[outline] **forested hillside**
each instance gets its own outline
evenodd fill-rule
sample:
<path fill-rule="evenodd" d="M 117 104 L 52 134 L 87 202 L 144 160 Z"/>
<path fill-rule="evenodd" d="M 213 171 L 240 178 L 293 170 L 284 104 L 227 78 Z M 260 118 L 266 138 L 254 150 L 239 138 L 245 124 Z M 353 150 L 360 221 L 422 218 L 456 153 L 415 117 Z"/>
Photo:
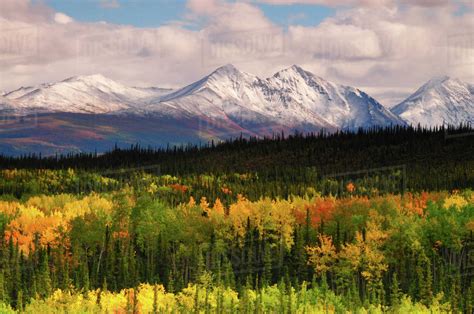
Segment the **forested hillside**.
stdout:
<path fill-rule="evenodd" d="M 248 139 L 242 138 L 218 144 L 210 143 L 200 146 L 191 145 L 164 149 L 143 148 L 136 146 L 126 150 L 116 149 L 103 155 L 91 154 L 82 154 L 48 157 L 31 155 L 18 158 L 0 157 L 0 169 L 64 169 L 87 170 L 121 178 L 128 177 L 133 171 L 123 169 L 142 170 L 148 173 L 190 177 L 208 174 L 231 181 L 235 173 L 248 173 L 252 178 L 252 188 L 239 190 L 254 199 L 264 196 L 286 196 L 303 192 L 294 186 L 315 187 L 325 195 L 345 192 L 341 184 L 337 190 L 326 187 L 329 181 L 361 180 L 365 177 L 379 179 L 383 177 L 399 185 L 386 190 L 393 192 L 401 192 L 404 188 L 415 191 L 432 190 L 449 190 L 474 186 L 474 130 L 468 127 L 432 129 L 394 127 L 383 129 L 361 130 L 357 133 L 343 132 L 334 134 L 276 135 L 270 139 Z"/>
<path fill-rule="evenodd" d="M 238 140 L 208 147 L 171 148 L 167 150 L 140 149 L 118 150 L 99 156 L 83 154 L 50 158 L 31 156 L 15 159 L 2 157 L 0 174 L 0 306 L 0 312 L 67 313 L 357 313 L 472 313 L 474 306 L 474 192 L 474 142 L 467 129 L 431 130 L 395 128 L 349 134 L 295 136 L 261 140 Z"/>

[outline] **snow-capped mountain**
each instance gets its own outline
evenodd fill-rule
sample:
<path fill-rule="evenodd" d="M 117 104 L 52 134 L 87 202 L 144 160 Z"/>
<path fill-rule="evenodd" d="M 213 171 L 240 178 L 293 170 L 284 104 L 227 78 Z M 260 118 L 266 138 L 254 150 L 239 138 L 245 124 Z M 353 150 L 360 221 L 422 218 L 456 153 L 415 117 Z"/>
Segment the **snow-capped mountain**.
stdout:
<path fill-rule="evenodd" d="M 269 81 L 241 71 L 231 65 L 227 65 L 218 69 L 209 75 L 198 81 L 161 98 L 159 101 L 146 109 L 164 114 L 171 114 L 175 117 L 182 115 L 195 116 L 210 120 L 209 123 L 228 123 L 246 128 L 250 125 L 256 126 L 257 134 L 259 128 L 265 128 L 269 125 L 277 125 L 287 128 L 297 128 L 304 129 L 308 127 L 315 128 L 333 128 L 335 127 L 320 116 L 304 107 L 297 104 L 293 107 L 284 105 L 279 99 L 271 99 L 271 93 L 275 88 Z"/>
<path fill-rule="evenodd" d="M 238 124 L 272 122 L 292 129 L 311 130 L 323 128 L 330 129 L 339 129 L 404 124 L 404 122 L 384 107 L 374 99 L 358 89 L 329 82 L 306 71 L 297 66 L 293 66 L 277 73 L 273 76 L 265 79 L 240 71 L 232 65 L 225 65 L 204 78 L 190 85 L 164 96 L 157 102 L 148 107 L 147 110 L 163 114 L 204 116 L 211 118 Z"/>
<path fill-rule="evenodd" d="M 419 124 L 423 126 L 440 126 L 444 124 L 455 125 L 462 123 L 474 123 L 474 85 L 444 76 L 433 78 L 421 87 L 412 95 L 398 105 L 392 108 L 392 112 L 398 115 L 411 124 L 415 125 Z"/>
<path fill-rule="evenodd" d="M 269 100 L 282 103 L 285 108 L 300 107 L 321 117 L 334 126 L 341 129 L 376 126 L 382 126 L 404 124 L 403 121 L 370 96 L 358 89 L 333 83 L 304 70 L 295 65 L 292 67 L 279 72 L 267 80 L 270 84 L 271 88 L 271 93 L 269 96 Z"/>
<path fill-rule="evenodd" d="M 436 78 L 427 83 L 405 101 L 390 111 L 366 93 L 356 88 L 333 83 L 295 66 L 280 71 L 268 78 L 261 78 L 241 71 L 231 65 L 226 65 L 197 81 L 183 88 L 172 90 L 153 87 L 148 88 L 130 87 L 99 75 L 72 77 L 63 81 L 22 88 L 0 95 L 0 115 L 3 121 L 0 125 L 0 151 L 15 155 L 36 151 L 46 155 L 59 152 L 107 150 L 115 144 L 125 146 L 138 143 L 154 146 L 188 143 L 206 142 L 212 139 L 225 139 L 240 136 L 261 136 L 297 130 L 303 132 L 309 131 L 365 128 L 377 126 L 416 124 L 428 125 L 457 124 L 474 120 L 474 85 L 447 78 Z"/>
<path fill-rule="evenodd" d="M 325 128 L 329 130 L 404 124 L 403 121 L 365 93 L 355 88 L 336 84 L 325 80 L 310 73 L 297 66 L 293 66 L 265 79 L 240 71 L 231 64 L 221 67 L 202 79 L 183 88 L 173 91 L 156 88 L 143 88 L 129 87 L 99 75 L 73 77 L 60 82 L 44 84 L 33 87 L 22 87 L 4 95 L 10 100 L 15 101 L 15 108 L 40 112 L 61 112 L 76 113 L 149 115 L 174 118 L 197 118 L 207 123 L 228 124 L 238 130 L 251 128 L 257 135 L 262 127 L 271 133 L 273 128 L 297 129 L 303 131 Z"/>
<path fill-rule="evenodd" d="M 96 75 L 72 77 L 57 83 L 50 83 L 32 87 L 22 87 L 3 96 L 9 99 L 17 101 L 17 109 L 25 109 L 34 110 L 37 112 L 55 112 L 88 113 L 103 114 L 136 107 L 144 104 L 151 99 L 158 97 L 164 93 L 170 91 L 153 88 L 146 89 L 142 88 L 128 87 L 98 74 Z"/>

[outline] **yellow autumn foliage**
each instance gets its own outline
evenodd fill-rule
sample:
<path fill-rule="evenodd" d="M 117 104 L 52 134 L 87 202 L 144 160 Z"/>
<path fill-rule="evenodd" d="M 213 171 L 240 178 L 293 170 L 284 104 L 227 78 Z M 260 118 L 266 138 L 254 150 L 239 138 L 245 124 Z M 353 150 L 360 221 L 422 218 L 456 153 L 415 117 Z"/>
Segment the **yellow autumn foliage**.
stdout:
<path fill-rule="evenodd" d="M 458 194 L 455 194 L 450 196 L 444 200 L 444 207 L 445 209 L 449 209 L 454 208 L 459 211 L 461 208 L 467 205 L 468 205 L 468 201 L 462 196 Z"/>
<path fill-rule="evenodd" d="M 243 197 L 239 195 L 237 202 L 231 205 L 229 209 L 229 214 L 228 218 L 238 236 L 242 239 L 246 232 L 248 221 L 252 228 L 256 228 L 261 236 L 265 235 L 266 237 L 280 243 L 289 249 L 293 244 L 293 238 L 292 236 L 295 219 L 293 213 L 293 206 L 290 201 L 282 200 L 276 201 L 266 198 L 255 202 L 251 202 Z"/>
<path fill-rule="evenodd" d="M 23 205 L 17 202 L 0 202 L 0 212 L 5 214 L 12 219 L 7 226 L 5 234 L 7 239 L 13 238 L 14 243 L 18 243 L 20 250 L 27 254 L 32 247 L 34 250 L 34 244 L 35 236 L 39 234 L 39 244 L 43 246 L 55 246 L 59 244 L 68 245 L 62 238 L 61 232 L 69 230 L 69 222 L 76 217 L 85 215 L 90 212 L 97 214 L 111 216 L 114 209 L 114 205 L 112 201 L 100 196 L 97 194 L 92 194 L 79 199 L 71 195 L 65 194 L 50 196 L 42 195 L 30 197 Z"/>
<path fill-rule="evenodd" d="M 319 275 L 323 275 L 331 269 L 337 258 L 336 248 L 333 244 L 331 236 L 319 235 L 319 245 L 314 247 L 307 247 L 306 250 L 309 256 L 308 264 L 313 266 Z"/>
<path fill-rule="evenodd" d="M 18 212 L 20 207 L 20 203 L 16 202 L 12 202 L 0 201 L 0 213 L 4 214 L 9 217 L 13 217 L 17 215 Z"/>

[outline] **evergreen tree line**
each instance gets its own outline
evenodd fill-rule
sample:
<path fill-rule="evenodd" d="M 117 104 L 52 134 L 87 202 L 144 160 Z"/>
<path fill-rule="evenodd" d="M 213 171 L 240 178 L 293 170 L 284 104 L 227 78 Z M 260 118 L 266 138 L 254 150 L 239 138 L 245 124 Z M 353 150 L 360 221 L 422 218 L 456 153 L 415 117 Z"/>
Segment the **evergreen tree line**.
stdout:
<path fill-rule="evenodd" d="M 323 133 L 297 134 L 287 136 L 283 134 L 264 139 L 250 138 L 240 138 L 216 144 L 176 146 L 160 149 L 142 148 L 136 144 L 129 149 L 115 149 L 102 155 L 86 153 L 44 157 L 33 154 L 16 158 L 4 156 L 0 156 L 0 169 L 64 169 L 87 170 L 110 173 L 122 168 L 142 168 L 145 172 L 184 176 L 207 174 L 257 173 L 265 184 L 276 185 L 283 197 L 294 194 L 294 189 L 284 190 L 296 182 L 308 185 L 333 179 L 337 181 L 363 179 L 361 174 L 365 171 L 373 178 L 374 169 L 385 169 L 382 175 L 399 170 L 403 170 L 403 182 L 398 181 L 397 191 L 407 188 L 412 191 L 458 189 L 474 186 L 474 143 L 472 135 L 474 131 L 470 126 L 431 129 L 395 126 L 387 128 L 362 129 L 357 132 L 342 131 L 332 134 Z M 326 182 L 326 186 L 321 183 L 323 192 L 333 192 Z"/>

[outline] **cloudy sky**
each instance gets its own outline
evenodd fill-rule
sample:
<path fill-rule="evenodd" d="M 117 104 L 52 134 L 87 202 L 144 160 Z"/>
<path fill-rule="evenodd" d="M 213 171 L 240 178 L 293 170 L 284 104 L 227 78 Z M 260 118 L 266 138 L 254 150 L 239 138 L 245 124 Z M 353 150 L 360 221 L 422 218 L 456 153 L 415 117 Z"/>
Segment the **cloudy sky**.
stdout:
<path fill-rule="evenodd" d="M 433 76 L 448 75 L 474 83 L 474 0 L 246 0 L 242 1 L 212 0 L 0 0 L 0 90 L 7 91 L 20 87 L 64 79 L 71 76 L 99 73 L 127 84 L 143 86 L 178 87 L 196 80 L 222 65 L 230 63 L 244 71 L 265 77 L 283 68 L 296 64 L 326 79 L 364 89 L 388 106 L 392 106 Z"/>

